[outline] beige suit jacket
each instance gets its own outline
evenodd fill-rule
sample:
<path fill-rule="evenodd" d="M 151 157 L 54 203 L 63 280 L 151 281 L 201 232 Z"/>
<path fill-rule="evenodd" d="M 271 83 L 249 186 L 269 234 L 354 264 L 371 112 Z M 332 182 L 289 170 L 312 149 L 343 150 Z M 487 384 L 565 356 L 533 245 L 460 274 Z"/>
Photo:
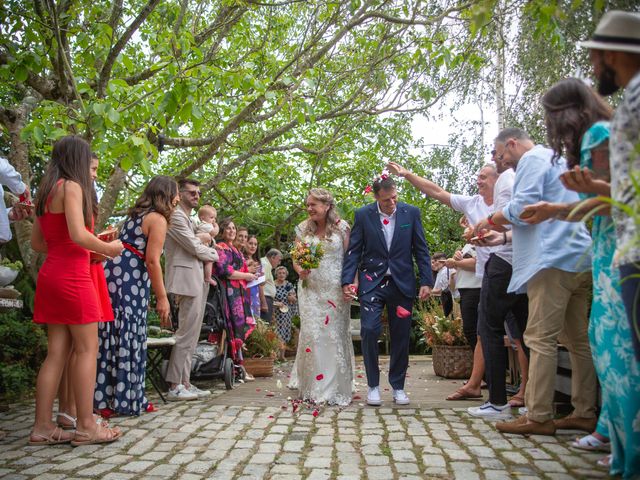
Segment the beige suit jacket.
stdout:
<path fill-rule="evenodd" d="M 203 261 L 218 261 L 218 255 L 215 249 L 202 244 L 195 234 L 195 228 L 192 221 L 179 206 L 173 212 L 165 243 L 165 285 L 168 293 L 189 296 L 198 296 L 203 287 L 204 278 Z"/>

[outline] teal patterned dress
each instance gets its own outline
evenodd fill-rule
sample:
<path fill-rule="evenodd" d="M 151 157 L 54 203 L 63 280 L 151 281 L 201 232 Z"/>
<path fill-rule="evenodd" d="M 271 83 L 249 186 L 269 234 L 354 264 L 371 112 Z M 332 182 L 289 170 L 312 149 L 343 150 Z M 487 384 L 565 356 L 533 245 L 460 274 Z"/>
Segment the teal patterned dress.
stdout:
<path fill-rule="evenodd" d="M 595 216 L 592 229 L 593 247 L 593 298 L 589 328 L 589 339 L 595 366 L 602 390 L 602 407 L 596 431 L 611 441 L 612 461 L 609 474 L 621 475 L 625 478 L 636 478 L 640 473 L 640 364 L 635 360 L 630 328 L 621 294 L 619 272 L 612 264 L 616 245 L 615 228 L 610 216 Z M 609 139 L 609 122 L 596 122 L 583 136 L 581 147 L 581 166 L 594 169 L 590 151 Z"/>

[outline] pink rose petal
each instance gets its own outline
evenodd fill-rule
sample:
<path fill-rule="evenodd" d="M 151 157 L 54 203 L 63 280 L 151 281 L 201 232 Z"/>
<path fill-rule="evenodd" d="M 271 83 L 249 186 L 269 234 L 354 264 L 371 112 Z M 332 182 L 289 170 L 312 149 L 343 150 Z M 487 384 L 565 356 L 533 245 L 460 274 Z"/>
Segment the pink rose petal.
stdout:
<path fill-rule="evenodd" d="M 411 316 L 411 312 L 402 307 L 403 306 L 398 305 L 396 309 L 396 315 L 400 318 L 406 318 Z"/>
<path fill-rule="evenodd" d="M 374 280 L 373 279 L 369 274 L 365 274 L 365 278 L 370 281 Z"/>

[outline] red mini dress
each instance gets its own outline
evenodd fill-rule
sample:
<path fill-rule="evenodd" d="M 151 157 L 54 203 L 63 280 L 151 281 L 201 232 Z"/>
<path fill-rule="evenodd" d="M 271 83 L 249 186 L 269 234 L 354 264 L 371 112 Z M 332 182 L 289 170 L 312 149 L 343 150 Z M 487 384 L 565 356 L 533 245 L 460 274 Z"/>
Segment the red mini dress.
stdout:
<path fill-rule="evenodd" d="M 88 250 L 74 243 L 70 237 L 64 212 L 60 213 L 48 212 L 37 218 L 47 245 L 47 257 L 38 274 L 34 304 L 34 322 L 44 324 L 84 324 L 103 321 L 102 310 L 90 271 L 90 254 Z"/>
<path fill-rule="evenodd" d="M 114 321 L 114 314 L 108 289 L 103 264 L 103 262 L 91 260 L 90 267 L 90 272 L 100 307 L 101 314 L 100 319 L 101 322 Z"/>

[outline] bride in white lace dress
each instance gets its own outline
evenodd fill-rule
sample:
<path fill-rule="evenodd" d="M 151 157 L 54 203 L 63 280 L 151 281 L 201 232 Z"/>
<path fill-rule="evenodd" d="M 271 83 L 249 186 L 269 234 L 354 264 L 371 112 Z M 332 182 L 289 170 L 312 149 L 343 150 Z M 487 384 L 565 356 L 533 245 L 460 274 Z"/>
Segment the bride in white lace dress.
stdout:
<path fill-rule="evenodd" d="M 299 397 L 306 400 L 344 406 L 350 404 L 352 399 L 354 360 L 353 346 L 350 333 L 350 305 L 343 300 L 341 281 L 343 255 L 349 240 L 349 225 L 338 218 L 333 197 L 327 190 L 315 188 L 310 190 L 306 203 L 309 218 L 296 227 L 297 240 L 305 242 L 322 242 L 324 254 L 317 269 L 304 270 L 297 264 L 293 265 L 300 278 L 298 285 L 298 301 L 301 324 L 297 353 L 288 387 L 299 390 Z"/>

